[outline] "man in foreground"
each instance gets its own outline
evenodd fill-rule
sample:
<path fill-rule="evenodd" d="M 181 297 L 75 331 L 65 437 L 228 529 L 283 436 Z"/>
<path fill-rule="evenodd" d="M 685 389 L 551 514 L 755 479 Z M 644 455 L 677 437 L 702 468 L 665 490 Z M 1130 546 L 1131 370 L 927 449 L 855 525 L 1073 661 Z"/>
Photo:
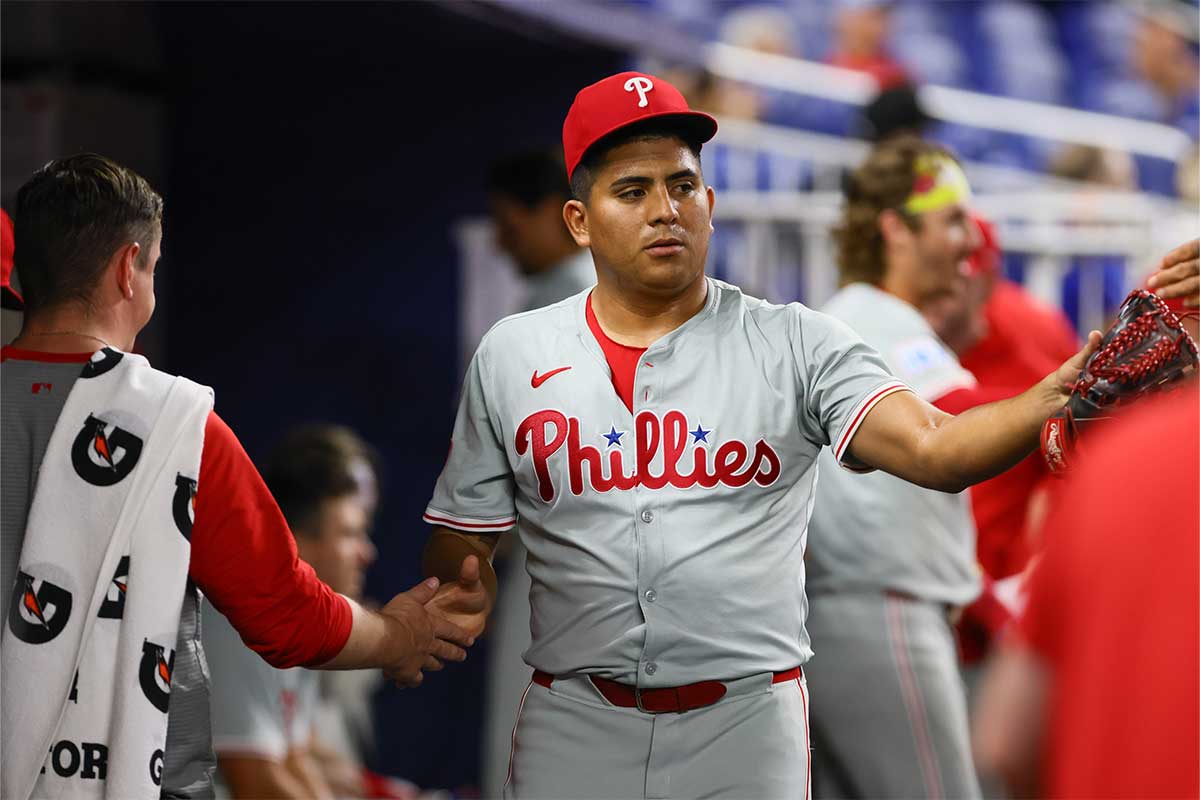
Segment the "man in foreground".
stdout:
<path fill-rule="evenodd" d="M 161 249 L 162 199 L 139 175 L 101 156 L 84 154 L 46 164 L 18 192 L 15 216 L 16 251 L 25 303 L 24 329 L 12 346 L 3 349 L 2 509 L 0 513 L 0 562 L 11 593 L 3 592 L 3 796 L 211 796 L 212 756 L 208 684 L 199 635 L 200 591 L 229 619 L 247 645 L 275 667 L 307 666 L 332 669 L 382 667 L 397 683 L 416 685 L 425 669 L 463 658 L 472 638 L 425 609 L 438 584 L 428 580 L 373 613 L 327 587 L 299 559 L 287 524 L 234 434 L 212 410 L 212 390 L 155 370 L 129 349 L 155 309 L 154 275 Z"/>
<path fill-rule="evenodd" d="M 592 249 L 597 287 L 548 308 L 500 321 L 484 338 L 469 368 L 448 459 L 423 518 L 435 526 L 426 551 L 426 572 L 449 580 L 433 603 L 449 619 L 478 632 L 493 602 L 488 558 L 500 533 L 516 528 L 529 553 L 533 643 L 525 659 L 535 669 L 514 734 L 508 797 L 799 797 L 808 787 L 807 691 L 800 666 L 811 656 L 806 633 L 803 555 L 819 451 L 830 445 L 838 461 L 857 469 L 878 468 L 927 487 L 955 492 L 1006 468 L 1034 448 L 1043 420 L 1062 405 L 1087 350 L 1021 396 L 952 417 L 916 397 L 844 324 L 799 305 L 772 306 L 704 275 L 715 196 L 701 178 L 699 150 L 717 131 L 712 118 L 690 111 L 675 88 L 653 76 L 624 72 L 581 90 L 564 124 L 564 149 L 574 195 L 563 215 L 578 244 Z"/>

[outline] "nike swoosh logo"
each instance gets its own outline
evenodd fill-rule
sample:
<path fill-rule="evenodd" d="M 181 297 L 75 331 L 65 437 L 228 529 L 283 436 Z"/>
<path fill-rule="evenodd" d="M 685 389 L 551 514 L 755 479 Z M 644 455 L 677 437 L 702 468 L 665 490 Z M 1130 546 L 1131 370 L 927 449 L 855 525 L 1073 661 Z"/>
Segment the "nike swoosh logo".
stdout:
<path fill-rule="evenodd" d="M 545 373 L 539 376 L 536 370 L 534 372 L 531 379 L 531 386 L 535 389 L 539 387 L 547 380 L 555 375 L 565 371 L 571 369 L 571 366 L 564 366 Z"/>

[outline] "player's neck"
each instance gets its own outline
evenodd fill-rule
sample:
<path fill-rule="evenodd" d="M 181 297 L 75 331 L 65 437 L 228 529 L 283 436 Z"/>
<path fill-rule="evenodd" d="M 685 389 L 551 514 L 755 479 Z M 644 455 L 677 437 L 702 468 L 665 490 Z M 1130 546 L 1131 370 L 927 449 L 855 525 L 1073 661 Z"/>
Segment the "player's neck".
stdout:
<path fill-rule="evenodd" d="M 879 285 L 880 289 L 902 300 L 915 308 L 920 308 L 921 296 L 916 287 L 909 281 L 904 278 L 903 274 L 896 270 L 886 270 L 884 276 Z"/>
<path fill-rule="evenodd" d="M 626 291 L 621 287 L 614 288 L 601 278 L 591 295 L 592 309 L 602 329 L 612 340 L 630 347 L 648 347 L 660 338 L 674 330 L 701 311 L 706 301 L 708 288 L 707 282 L 702 274 L 679 295 L 667 298 L 637 294 Z"/>
<path fill-rule="evenodd" d="M 72 306 L 50 310 L 26 317 L 20 333 L 12 345 L 17 348 L 40 352 L 59 353 L 93 352 L 104 346 L 111 346 L 126 350 L 131 349 L 134 337 L 124 333 L 118 323 L 101 315 L 90 313 L 84 309 Z"/>

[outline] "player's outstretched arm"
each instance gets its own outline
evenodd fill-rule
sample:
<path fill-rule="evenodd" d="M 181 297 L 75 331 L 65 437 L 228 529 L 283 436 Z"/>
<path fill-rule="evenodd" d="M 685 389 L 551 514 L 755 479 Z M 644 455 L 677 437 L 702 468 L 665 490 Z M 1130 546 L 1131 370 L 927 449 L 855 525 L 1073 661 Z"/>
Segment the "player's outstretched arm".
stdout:
<path fill-rule="evenodd" d="M 1065 404 L 1070 395 L 1071 385 L 1100 341 L 1100 333 L 1093 330 L 1085 347 L 1050 375 L 1017 397 L 975 407 L 957 416 L 946 414 L 910 392 L 897 392 L 881 400 L 867 416 L 848 447 L 851 455 L 857 460 L 924 487 L 955 493 L 1009 469 L 1038 446 L 1042 423 Z"/>
<path fill-rule="evenodd" d="M 461 661 L 467 657 L 464 648 L 474 643 L 474 636 L 436 613 L 429 606 L 441 584 L 436 578 L 428 578 L 408 591 L 396 596 L 378 612 L 369 611 L 348 598 L 353 614 L 353 624 L 349 638 L 337 656 L 319 667 L 323 669 L 345 669 L 382 668 L 386 676 L 402 686 L 417 686 L 423 681 L 423 669 L 440 670 L 442 660 Z"/>
<path fill-rule="evenodd" d="M 443 583 L 429 607 L 433 613 L 463 629 L 473 636 L 478 636 L 484 629 L 487 617 L 494 606 L 497 592 L 497 580 L 491 560 L 499 539 L 498 534 L 475 534 L 462 532 L 442 526 L 434 526 L 424 552 L 423 563 L 425 574 L 438 578 Z"/>

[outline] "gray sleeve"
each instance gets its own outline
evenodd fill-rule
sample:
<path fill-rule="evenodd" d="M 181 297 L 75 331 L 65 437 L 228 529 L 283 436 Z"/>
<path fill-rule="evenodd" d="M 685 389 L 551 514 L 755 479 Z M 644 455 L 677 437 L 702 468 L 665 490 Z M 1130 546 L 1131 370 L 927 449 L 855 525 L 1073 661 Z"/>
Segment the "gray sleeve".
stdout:
<path fill-rule="evenodd" d="M 847 460 L 849 443 L 864 418 L 874 405 L 890 394 L 908 389 L 905 383 L 895 377 L 881 356 L 844 323 L 826 314 L 799 305 L 800 312 L 795 319 L 799 389 L 803 398 L 800 426 L 811 442 L 831 446 L 839 463 Z M 858 470 L 863 466 L 856 463 L 845 463 L 848 467 Z"/>
<path fill-rule="evenodd" d="M 489 405 L 489 383 L 485 367 L 486 338 L 473 358 L 467 372 L 451 441 L 450 451 L 423 517 L 426 522 L 472 532 L 500 532 L 510 529 L 516 522 L 514 497 L 515 483 L 500 431 L 500 424 Z"/>
<path fill-rule="evenodd" d="M 973 388 L 976 384 L 974 376 L 960 364 L 955 355 L 932 333 L 915 332 L 911 335 L 899 338 L 883 352 L 898 378 L 904 381 L 919 396 L 931 403 L 951 391 L 964 388 Z"/>
<path fill-rule="evenodd" d="M 288 749 L 282 671 L 273 668 L 243 644 L 233 627 L 211 604 L 205 603 L 202 621 L 202 640 L 211 678 L 211 716 L 214 751 L 219 755 L 245 755 L 270 759 L 284 759 Z"/>

